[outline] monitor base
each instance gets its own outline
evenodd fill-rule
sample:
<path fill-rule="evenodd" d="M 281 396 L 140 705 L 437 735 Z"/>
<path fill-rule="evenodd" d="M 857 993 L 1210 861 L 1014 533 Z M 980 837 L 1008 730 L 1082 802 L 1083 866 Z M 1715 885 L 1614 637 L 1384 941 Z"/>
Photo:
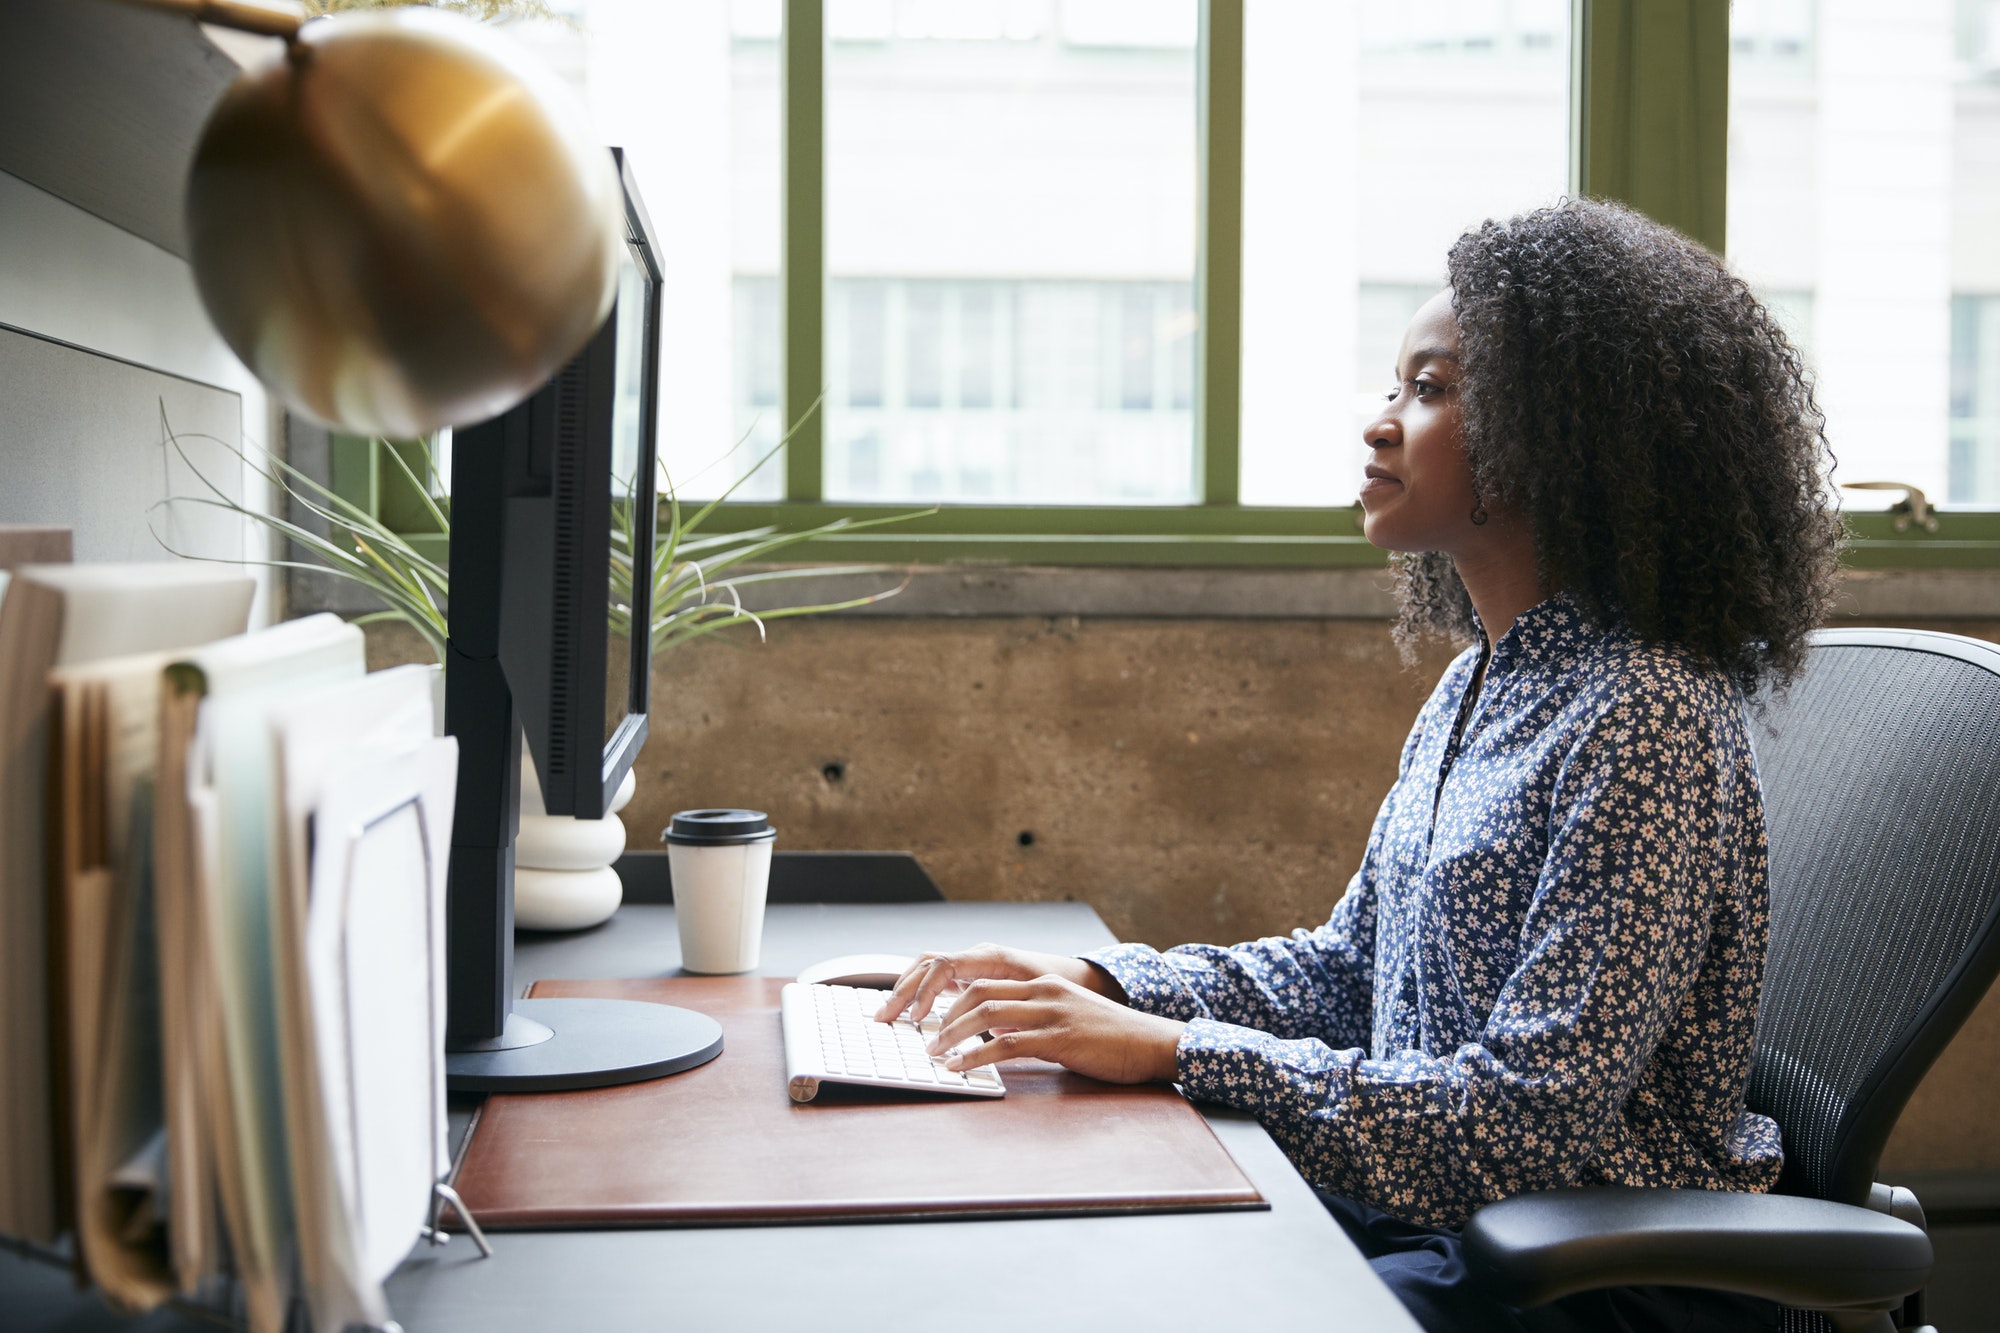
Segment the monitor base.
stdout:
<path fill-rule="evenodd" d="M 446 1083 L 453 1092 L 543 1092 L 589 1089 L 658 1078 L 701 1065 L 721 1054 L 724 1042 L 720 1025 L 706 1015 L 682 1008 L 639 1001 L 596 999 L 527 999 L 515 1001 L 513 1013 L 553 1031 L 549 1039 L 498 1049 L 446 1049 Z"/>
<path fill-rule="evenodd" d="M 448 1038 L 447 1049 L 449 1054 L 483 1053 L 507 1050 L 533 1045 L 552 1039 L 554 1035 L 553 1029 L 526 1016 L 517 1009 L 509 1012 L 501 1035 L 493 1038 L 453 1041 Z"/>

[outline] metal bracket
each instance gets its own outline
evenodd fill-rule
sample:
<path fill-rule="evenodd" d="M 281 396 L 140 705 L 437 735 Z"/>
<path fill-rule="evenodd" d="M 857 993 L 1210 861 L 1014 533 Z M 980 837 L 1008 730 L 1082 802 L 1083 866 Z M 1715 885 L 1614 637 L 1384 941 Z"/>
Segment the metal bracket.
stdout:
<path fill-rule="evenodd" d="M 482 1259 L 492 1257 L 493 1249 L 480 1226 L 455 1189 L 449 1184 L 439 1180 L 434 1186 L 430 1223 L 422 1229 L 421 1236 L 433 1246 L 441 1246 L 449 1243 L 450 1235 L 440 1226 L 443 1205 L 449 1204 L 464 1222 L 467 1232 L 479 1250 Z"/>
<path fill-rule="evenodd" d="M 1915 526 L 1932 533 L 1938 531 L 1940 524 L 1935 510 L 1923 491 L 1915 485 L 1893 481 L 1841 482 L 1841 489 L 1901 491 L 1905 497 L 1890 506 L 1887 512 L 1894 516 L 1891 525 L 1894 531 L 1904 532 Z"/>

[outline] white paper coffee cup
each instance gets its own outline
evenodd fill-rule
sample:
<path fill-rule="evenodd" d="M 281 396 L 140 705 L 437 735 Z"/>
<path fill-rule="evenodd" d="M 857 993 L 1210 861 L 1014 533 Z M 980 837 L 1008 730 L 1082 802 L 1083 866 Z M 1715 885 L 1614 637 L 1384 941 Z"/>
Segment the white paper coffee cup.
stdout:
<path fill-rule="evenodd" d="M 759 966 L 763 924 L 775 831 L 763 812 L 733 809 L 709 809 L 678 812 L 661 838 L 667 843 L 683 969 L 693 973 L 726 974 L 750 972 Z"/>

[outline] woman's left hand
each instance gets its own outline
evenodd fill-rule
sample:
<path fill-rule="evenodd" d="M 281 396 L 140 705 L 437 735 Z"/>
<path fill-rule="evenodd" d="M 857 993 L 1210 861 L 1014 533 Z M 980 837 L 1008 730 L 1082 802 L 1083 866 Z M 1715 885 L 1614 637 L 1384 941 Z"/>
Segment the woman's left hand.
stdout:
<path fill-rule="evenodd" d="M 1030 1057 L 1056 1062 L 1078 1073 L 1109 1082 L 1173 1081 L 1178 1075 L 1177 1047 L 1186 1024 L 1135 1010 L 1063 978 L 1047 976 L 1027 981 L 979 980 L 964 989 L 929 1048 L 939 1053 L 982 1032 L 993 1033 L 992 1039 L 947 1060 L 947 1068 L 963 1070 L 1011 1058 Z"/>

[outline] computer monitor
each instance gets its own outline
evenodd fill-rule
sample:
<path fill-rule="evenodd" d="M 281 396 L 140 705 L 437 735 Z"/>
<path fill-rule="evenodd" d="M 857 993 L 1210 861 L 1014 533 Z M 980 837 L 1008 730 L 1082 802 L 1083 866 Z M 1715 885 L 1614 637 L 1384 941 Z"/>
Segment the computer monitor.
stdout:
<path fill-rule="evenodd" d="M 448 891 L 447 1078 L 454 1089 L 523 1091 L 575 1089 L 655 1077 L 699 1064 L 721 1051 L 721 1029 L 708 1017 L 672 1007 L 626 1001 L 514 1000 L 512 992 L 514 838 L 518 828 L 521 745 L 525 736 L 548 814 L 604 816 L 648 734 L 650 569 L 654 527 L 661 274 L 652 230 L 625 154 L 614 149 L 623 189 L 626 239 L 615 308 L 585 348 L 530 399 L 498 418 L 455 432 L 452 454 L 451 587 L 446 667 L 446 730 L 459 740 L 460 761 Z M 630 576 L 615 578 L 614 535 L 629 531 Z M 610 606 L 620 592 L 627 633 L 620 633 Z"/>
<path fill-rule="evenodd" d="M 498 653 L 536 770 L 546 814 L 602 818 L 648 734 L 649 646 L 645 635 L 622 632 L 609 612 L 613 600 L 624 603 L 628 626 L 649 621 L 651 580 L 643 576 L 619 581 L 614 536 L 622 528 L 631 533 L 630 551 L 649 552 L 653 542 L 659 280 L 642 216 L 628 182 L 627 202 L 636 221 L 621 267 L 615 309 L 582 352 L 527 402 L 499 419 L 462 433 L 463 448 L 477 456 L 498 449 L 507 485 Z"/>

